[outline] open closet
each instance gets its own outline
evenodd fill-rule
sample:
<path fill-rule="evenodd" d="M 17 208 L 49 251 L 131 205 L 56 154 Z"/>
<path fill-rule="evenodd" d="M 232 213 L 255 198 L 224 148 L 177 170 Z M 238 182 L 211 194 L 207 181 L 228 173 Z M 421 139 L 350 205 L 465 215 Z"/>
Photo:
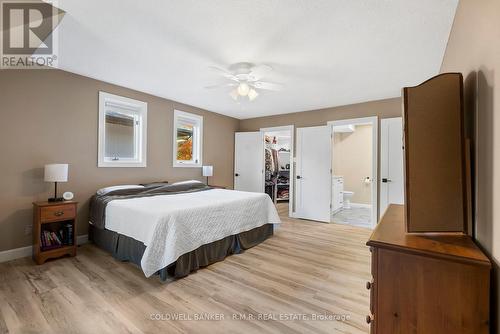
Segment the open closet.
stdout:
<path fill-rule="evenodd" d="M 290 131 L 271 131 L 267 132 L 264 132 L 263 141 L 264 139 L 264 160 L 265 164 L 264 175 L 264 187 L 265 191 L 275 203 L 282 202 L 288 202 L 290 198 L 290 173 L 292 161 L 291 158 L 291 135 Z"/>
<path fill-rule="evenodd" d="M 289 216 L 293 216 L 295 179 L 293 178 L 294 172 L 294 129 L 292 125 L 260 129 L 260 131 L 248 132 L 235 132 L 235 141 L 234 190 L 267 193 L 275 204 L 279 205 L 283 212 L 287 209 Z"/>

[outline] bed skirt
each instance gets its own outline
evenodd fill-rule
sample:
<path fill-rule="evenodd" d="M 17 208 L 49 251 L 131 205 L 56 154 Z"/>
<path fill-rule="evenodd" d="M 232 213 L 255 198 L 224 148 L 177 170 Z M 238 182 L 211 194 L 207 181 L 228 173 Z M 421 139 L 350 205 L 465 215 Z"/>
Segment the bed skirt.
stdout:
<path fill-rule="evenodd" d="M 169 278 L 181 278 L 198 269 L 222 260 L 226 257 L 233 254 L 238 254 L 262 242 L 273 235 L 273 224 L 267 224 L 251 230 L 227 237 L 217 241 L 207 244 L 201 246 L 197 249 L 179 257 L 177 261 L 158 271 L 157 273 L 163 282 Z M 140 267 L 142 257 L 146 247 L 143 243 L 134 239 L 110 230 L 96 228 L 89 224 L 89 240 L 93 242 L 96 246 L 110 253 L 116 260 L 132 262 Z"/>

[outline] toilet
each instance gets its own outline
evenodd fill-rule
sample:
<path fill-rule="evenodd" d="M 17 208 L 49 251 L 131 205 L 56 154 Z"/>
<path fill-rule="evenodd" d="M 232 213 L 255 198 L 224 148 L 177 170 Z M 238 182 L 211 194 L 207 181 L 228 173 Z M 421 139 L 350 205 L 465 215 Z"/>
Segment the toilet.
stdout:
<path fill-rule="evenodd" d="M 344 190 L 343 193 L 343 209 L 350 209 L 351 207 L 351 199 L 355 192 L 349 191 Z"/>

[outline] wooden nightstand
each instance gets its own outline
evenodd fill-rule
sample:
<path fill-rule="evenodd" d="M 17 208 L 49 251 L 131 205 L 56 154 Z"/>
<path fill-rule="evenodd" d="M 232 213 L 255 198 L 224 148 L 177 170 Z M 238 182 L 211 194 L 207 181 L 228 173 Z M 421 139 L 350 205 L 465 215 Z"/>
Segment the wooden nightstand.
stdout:
<path fill-rule="evenodd" d="M 63 202 L 33 202 L 33 259 L 38 264 L 42 264 L 47 260 L 53 258 L 57 258 L 65 255 L 76 256 L 76 224 L 77 202 L 71 201 L 65 201 Z"/>

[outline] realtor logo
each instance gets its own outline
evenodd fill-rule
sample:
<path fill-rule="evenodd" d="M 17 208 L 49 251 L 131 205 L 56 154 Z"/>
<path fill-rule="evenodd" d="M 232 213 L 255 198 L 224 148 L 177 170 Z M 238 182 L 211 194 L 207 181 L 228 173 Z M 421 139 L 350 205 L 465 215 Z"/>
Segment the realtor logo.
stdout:
<path fill-rule="evenodd" d="M 57 45 L 58 39 L 56 27 L 64 14 L 65 13 L 54 6 L 54 2 L 30 1 L 14 1 L 0 1 L 1 13 L 1 68 L 16 68 L 35 69 L 57 67 Z"/>

